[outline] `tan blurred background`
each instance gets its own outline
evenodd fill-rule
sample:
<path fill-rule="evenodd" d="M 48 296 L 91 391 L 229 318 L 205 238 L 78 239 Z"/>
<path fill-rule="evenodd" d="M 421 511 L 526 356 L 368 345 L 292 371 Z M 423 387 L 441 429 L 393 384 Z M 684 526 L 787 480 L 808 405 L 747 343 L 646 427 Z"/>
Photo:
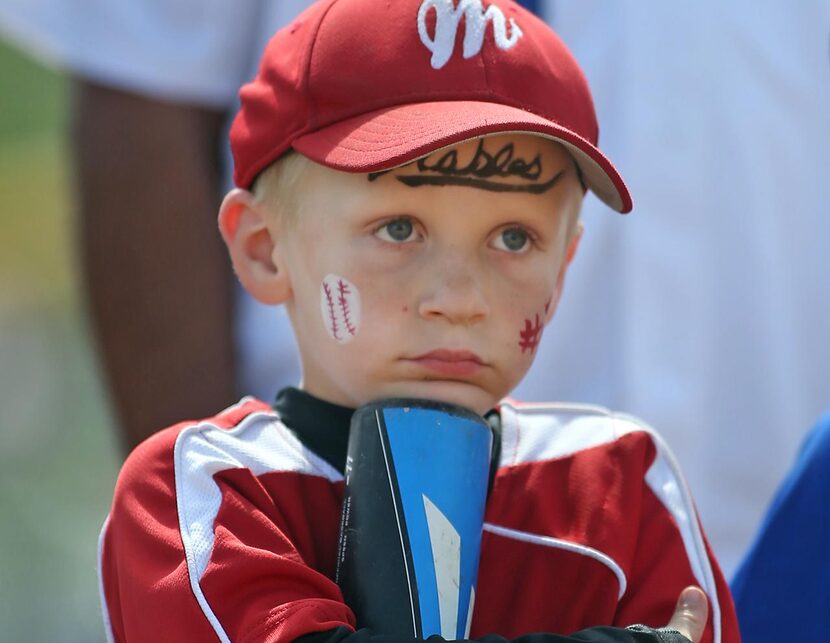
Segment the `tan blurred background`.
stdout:
<path fill-rule="evenodd" d="M 76 257 L 72 255 L 73 209 L 66 152 L 67 83 L 60 75 L 31 61 L 0 40 L 0 301 L 0 561 L 0 641 L 104 641 L 96 588 L 96 544 L 98 531 L 106 515 L 120 458 L 83 317 Z"/>

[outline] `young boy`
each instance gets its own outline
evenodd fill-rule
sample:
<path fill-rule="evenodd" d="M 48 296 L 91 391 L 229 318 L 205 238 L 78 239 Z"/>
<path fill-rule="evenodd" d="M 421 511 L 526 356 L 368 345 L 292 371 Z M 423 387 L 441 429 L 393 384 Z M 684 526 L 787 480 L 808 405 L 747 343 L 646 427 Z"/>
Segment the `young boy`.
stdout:
<path fill-rule="evenodd" d="M 597 125 L 588 87 L 574 59 L 548 27 L 509 0 L 324 0 L 271 40 L 256 79 L 241 91 L 241 108 L 231 132 L 237 186 L 222 203 L 219 224 L 241 282 L 261 302 L 286 305 L 298 340 L 304 372 L 302 386 L 281 391 L 273 407 L 249 398 L 211 419 L 172 426 L 139 446 L 124 465 L 101 541 L 101 594 L 112 640 L 390 641 L 359 629 L 334 580 L 348 421 L 358 405 L 395 396 L 452 402 L 486 416 L 498 435 L 494 479 L 488 499 L 471 635 L 517 637 L 533 632 L 525 641 L 660 641 L 674 635 L 643 629 L 594 628 L 570 638 L 558 635 L 596 626 L 661 625 L 670 619 L 676 598 L 687 585 L 700 585 L 708 595 L 710 616 L 701 640 L 718 643 L 739 640 L 727 587 L 703 537 L 688 490 L 669 451 L 658 438 L 635 420 L 594 408 L 503 402 L 530 366 L 544 327 L 553 315 L 581 235 L 580 204 L 587 188 L 619 212 L 629 211 L 632 202 L 620 176 L 596 147 Z"/>

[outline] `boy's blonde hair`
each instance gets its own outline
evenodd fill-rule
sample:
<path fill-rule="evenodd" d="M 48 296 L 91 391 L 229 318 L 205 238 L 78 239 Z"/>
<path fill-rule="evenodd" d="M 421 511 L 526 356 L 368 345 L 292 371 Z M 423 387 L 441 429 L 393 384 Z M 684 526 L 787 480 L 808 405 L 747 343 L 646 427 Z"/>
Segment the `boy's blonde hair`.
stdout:
<path fill-rule="evenodd" d="M 261 172 L 253 184 L 252 189 L 255 203 L 264 205 L 284 221 L 290 224 L 296 220 L 301 201 L 298 197 L 301 190 L 300 186 L 303 175 L 313 162 L 305 156 L 293 151 L 289 151 Z"/>

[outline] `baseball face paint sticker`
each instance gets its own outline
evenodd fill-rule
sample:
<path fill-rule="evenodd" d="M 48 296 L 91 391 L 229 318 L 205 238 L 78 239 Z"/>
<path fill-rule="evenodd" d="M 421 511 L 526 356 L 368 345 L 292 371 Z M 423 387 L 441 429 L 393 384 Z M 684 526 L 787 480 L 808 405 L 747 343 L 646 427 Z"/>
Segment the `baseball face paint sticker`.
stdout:
<path fill-rule="evenodd" d="M 530 352 L 534 353 L 541 339 L 544 327 L 544 320 L 548 313 L 552 302 L 552 297 L 549 298 L 544 307 L 544 313 L 540 314 L 538 313 L 534 315 L 534 319 L 525 319 L 524 326 L 520 331 L 518 345 L 522 353 Z"/>
<path fill-rule="evenodd" d="M 519 347 L 522 353 L 529 352 L 534 353 L 540 341 L 543 329 L 543 324 L 539 314 L 535 314 L 534 320 L 525 319 L 524 326 L 520 331 Z"/>
<path fill-rule="evenodd" d="M 328 274 L 323 280 L 321 287 L 320 305 L 323 322 L 330 337 L 339 343 L 348 343 L 356 336 L 359 330 L 361 318 L 361 304 L 359 292 L 356 286 L 343 277 L 333 274 Z"/>

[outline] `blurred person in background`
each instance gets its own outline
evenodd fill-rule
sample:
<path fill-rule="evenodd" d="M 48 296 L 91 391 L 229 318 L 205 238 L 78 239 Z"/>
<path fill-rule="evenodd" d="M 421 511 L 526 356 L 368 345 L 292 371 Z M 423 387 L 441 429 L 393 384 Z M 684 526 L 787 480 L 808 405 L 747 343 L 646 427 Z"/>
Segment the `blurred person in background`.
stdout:
<path fill-rule="evenodd" d="M 732 585 L 743 638 L 748 643 L 778 643 L 785 631 L 787 640 L 808 641 L 825 640 L 830 629 L 830 489 L 830 412 L 812 430 L 802 446 L 795 464 L 780 487 L 752 546 L 739 567 Z"/>
<path fill-rule="evenodd" d="M 235 291 L 230 266 L 216 226 L 203 226 L 204 219 L 214 219 L 225 187 L 225 120 L 235 106 L 237 88 L 255 72 L 254 66 L 267 37 L 309 3 L 295 0 L 260 1 L 150 0 L 141 2 L 94 0 L 83 2 L 9 0 L 0 5 L 0 28 L 10 39 L 66 69 L 72 77 L 73 100 L 71 126 L 74 181 L 78 201 L 80 250 L 89 316 L 126 451 L 176 418 L 211 416 L 218 406 L 233 404 L 257 377 L 250 363 L 243 386 L 238 386 L 237 347 L 245 354 L 246 343 L 234 345 L 234 297 L 248 297 Z M 300 378 L 292 341 L 276 358 L 279 382 L 296 383 Z M 287 319 L 276 313 L 289 338 Z"/>
<path fill-rule="evenodd" d="M 830 164 L 830 4 L 817 0 L 797 4 L 701 1 L 687 5 L 586 0 L 536 0 L 534 8 L 552 24 L 577 57 L 594 89 L 599 117 L 612 136 L 602 140 L 638 194 L 635 219 L 622 221 L 595 215 L 601 204 L 589 196 L 583 210 L 586 229 L 580 266 L 574 266 L 556 322 L 559 329 L 542 342 L 535 366 L 516 394 L 526 399 L 574 399 L 628 410 L 661 427 L 687 472 L 713 545 L 727 573 L 733 569 L 801 438 L 799 428 L 817 416 L 828 396 L 830 345 L 816 340 L 826 332 L 830 296 L 824 256 L 830 227 L 822 192 Z M 249 76 L 265 37 L 310 3 L 304 0 L 258 2 L 89 0 L 82 7 L 6 0 L 0 14 L 8 32 L 69 67 L 79 87 L 74 124 L 89 297 L 105 367 L 128 446 L 177 417 L 209 415 L 219 399 L 233 400 L 238 389 L 268 399 L 282 385 L 300 378 L 284 313 L 262 307 L 238 293 L 233 316 L 228 265 L 220 253 L 218 234 L 204 239 L 204 252 L 182 257 L 175 231 L 191 229 L 191 217 L 213 217 L 215 204 L 185 200 L 199 182 L 219 183 L 218 133 L 239 82 Z M 142 206 L 147 190 L 160 190 L 169 205 L 160 211 Z M 136 289 L 147 301 L 134 309 L 118 294 Z M 567 293 L 591 292 L 578 283 L 589 280 L 605 289 L 581 300 Z M 273 333 L 275 315 L 286 332 Z M 270 353 L 259 350 L 270 332 Z"/>

